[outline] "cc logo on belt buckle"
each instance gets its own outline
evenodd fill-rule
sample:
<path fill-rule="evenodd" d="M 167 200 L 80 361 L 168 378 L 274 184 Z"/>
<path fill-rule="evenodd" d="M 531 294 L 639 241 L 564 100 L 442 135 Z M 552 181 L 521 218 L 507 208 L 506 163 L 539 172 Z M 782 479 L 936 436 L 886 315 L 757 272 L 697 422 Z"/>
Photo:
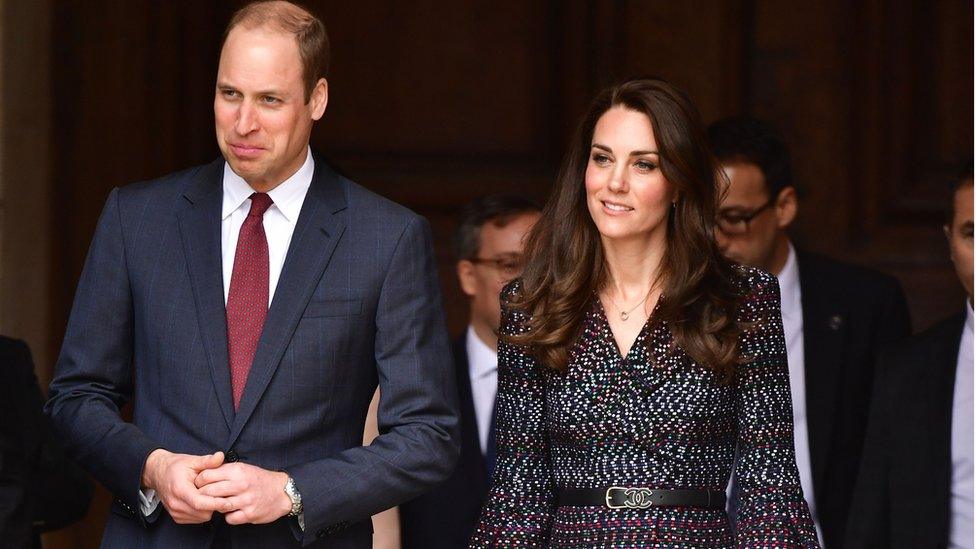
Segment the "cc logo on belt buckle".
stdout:
<path fill-rule="evenodd" d="M 636 509 L 647 509 L 653 505 L 653 490 L 646 488 L 612 487 L 607 489 L 605 498 L 607 506 L 612 509 L 619 509 L 623 508 Z M 613 495 L 614 491 L 622 491 L 624 495 L 624 500 L 623 504 L 615 504 L 613 500 Z"/>

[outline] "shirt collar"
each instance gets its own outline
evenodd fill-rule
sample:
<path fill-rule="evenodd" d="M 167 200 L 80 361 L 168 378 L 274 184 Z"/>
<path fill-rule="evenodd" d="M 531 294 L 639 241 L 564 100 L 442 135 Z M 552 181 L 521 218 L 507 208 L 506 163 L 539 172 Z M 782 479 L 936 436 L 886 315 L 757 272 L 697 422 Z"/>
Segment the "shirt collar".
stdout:
<path fill-rule="evenodd" d="M 974 329 L 974 314 L 973 305 L 967 298 L 966 303 L 966 313 L 965 328 L 966 332 L 972 333 Z"/>
<path fill-rule="evenodd" d="M 275 208 L 290 222 L 294 223 L 299 215 L 303 200 L 311 183 L 314 171 L 314 163 L 310 148 L 307 148 L 306 158 L 302 166 L 289 178 L 268 192 Z M 225 162 L 223 180 L 224 199 L 222 213 L 222 219 L 226 219 L 229 215 L 241 207 L 254 191 L 243 179 L 230 168 L 229 164 Z"/>
<path fill-rule="evenodd" d="M 776 275 L 779 283 L 781 296 L 782 312 L 783 316 L 791 317 L 801 312 L 801 295 L 799 273 L 796 258 L 796 253 L 792 243 L 788 243 L 788 256 L 785 264 L 781 271 Z"/>
<path fill-rule="evenodd" d="M 497 371 L 497 353 L 493 350 L 479 338 L 475 332 L 473 327 L 469 325 L 466 335 L 466 350 L 468 354 L 469 370 L 469 374 L 472 379 L 479 379 L 494 373 Z"/>

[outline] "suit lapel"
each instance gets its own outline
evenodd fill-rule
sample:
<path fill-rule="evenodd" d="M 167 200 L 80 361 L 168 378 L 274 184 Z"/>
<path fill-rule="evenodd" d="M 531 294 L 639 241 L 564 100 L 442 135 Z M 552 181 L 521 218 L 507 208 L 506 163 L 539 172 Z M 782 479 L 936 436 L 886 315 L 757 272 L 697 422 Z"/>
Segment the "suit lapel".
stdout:
<path fill-rule="evenodd" d="M 803 314 L 804 355 L 804 379 L 811 468 L 815 489 L 821 486 L 829 455 L 838 389 L 838 379 L 843 363 L 843 353 L 846 325 L 849 321 L 847 308 L 837 300 L 835 294 L 804 255 L 798 252 L 797 256 L 800 279 Z"/>
<path fill-rule="evenodd" d="M 223 287 L 221 243 L 222 177 L 224 160 L 220 158 L 197 172 L 184 193 L 185 203 L 178 213 L 179 225 L 201 332 L 220 409 L 228 427 L 232 424 L 234 416 L 227 349 L 226 318 Z"/>
<path fill-rule="evenodd" d="M 932 347 L 927 354 L 926 363 L 930 365 L 926 377 L 930 386 L 929 397 L 923 400 L 928 418 L 927 424 L 932 426 L 931 437 L 931 451 L 926 453 L 931 456 L 932 461 L 924 468 L 932 472 L 935 501 L 940 502 L 940 518 L 944 517 L 947 525 L 949 508 L 949 496 L 951 481 L 951 439 L 953 402 L 958 354 L 965 317 L 965 314 L 947 322 L 944 329 L 934 338 Z"/>
<path fill-rule="evenodd" d="M 313 179 L 300 213 L 258 345 L 238 411 L 234 418 L 227 447 L 231 447 L 254 411 L 272 378 L 295 329 L 312 294 L 332 256 L 346 226 L 342 215 L 336 215 L 346 209 L 346 201 L 339 177 L 316 155 Z"/>

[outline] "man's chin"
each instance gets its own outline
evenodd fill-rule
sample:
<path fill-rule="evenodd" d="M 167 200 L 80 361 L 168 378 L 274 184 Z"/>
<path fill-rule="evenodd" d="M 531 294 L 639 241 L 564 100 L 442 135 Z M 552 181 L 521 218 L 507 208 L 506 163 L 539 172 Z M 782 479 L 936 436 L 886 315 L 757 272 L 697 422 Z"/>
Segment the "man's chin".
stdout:
<path fill-rule="evenodd" d="M 231 156 L 227 161 L 233 172 L 246 181 L 250 181 L 258 177 L 261 173 L 257 163 L 252 161 L 244 161 Z"/>

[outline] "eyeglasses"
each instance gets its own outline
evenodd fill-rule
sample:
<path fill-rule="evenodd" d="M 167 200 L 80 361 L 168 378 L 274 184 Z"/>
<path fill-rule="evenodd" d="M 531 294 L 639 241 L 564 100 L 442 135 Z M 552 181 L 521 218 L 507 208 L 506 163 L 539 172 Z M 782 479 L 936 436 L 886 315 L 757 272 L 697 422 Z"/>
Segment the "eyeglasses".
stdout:
<path fill-rule="evenodd" d="M 511 256 L 500 258 L 474 258 L 468 259 L 471 263 L 487 265 L 495 269 L 499 274 L 503 276 L 505 280 L 510 280 L 519 276 L 524 266 L 524 262 L 522 256 Z"/>
<path fill-rule="evenodd" d="M 743 234 L 749 231 L 749 223 L 762 212 L 772 207 L 775 203 L 775 197 L 769 199 L 765 204 L 751 211 L 743 211 L 739 210 L 733 211 L 720 211 L 717 217 L 717 223 L 718 227 L 723 233 L 731 235 Z"/>

